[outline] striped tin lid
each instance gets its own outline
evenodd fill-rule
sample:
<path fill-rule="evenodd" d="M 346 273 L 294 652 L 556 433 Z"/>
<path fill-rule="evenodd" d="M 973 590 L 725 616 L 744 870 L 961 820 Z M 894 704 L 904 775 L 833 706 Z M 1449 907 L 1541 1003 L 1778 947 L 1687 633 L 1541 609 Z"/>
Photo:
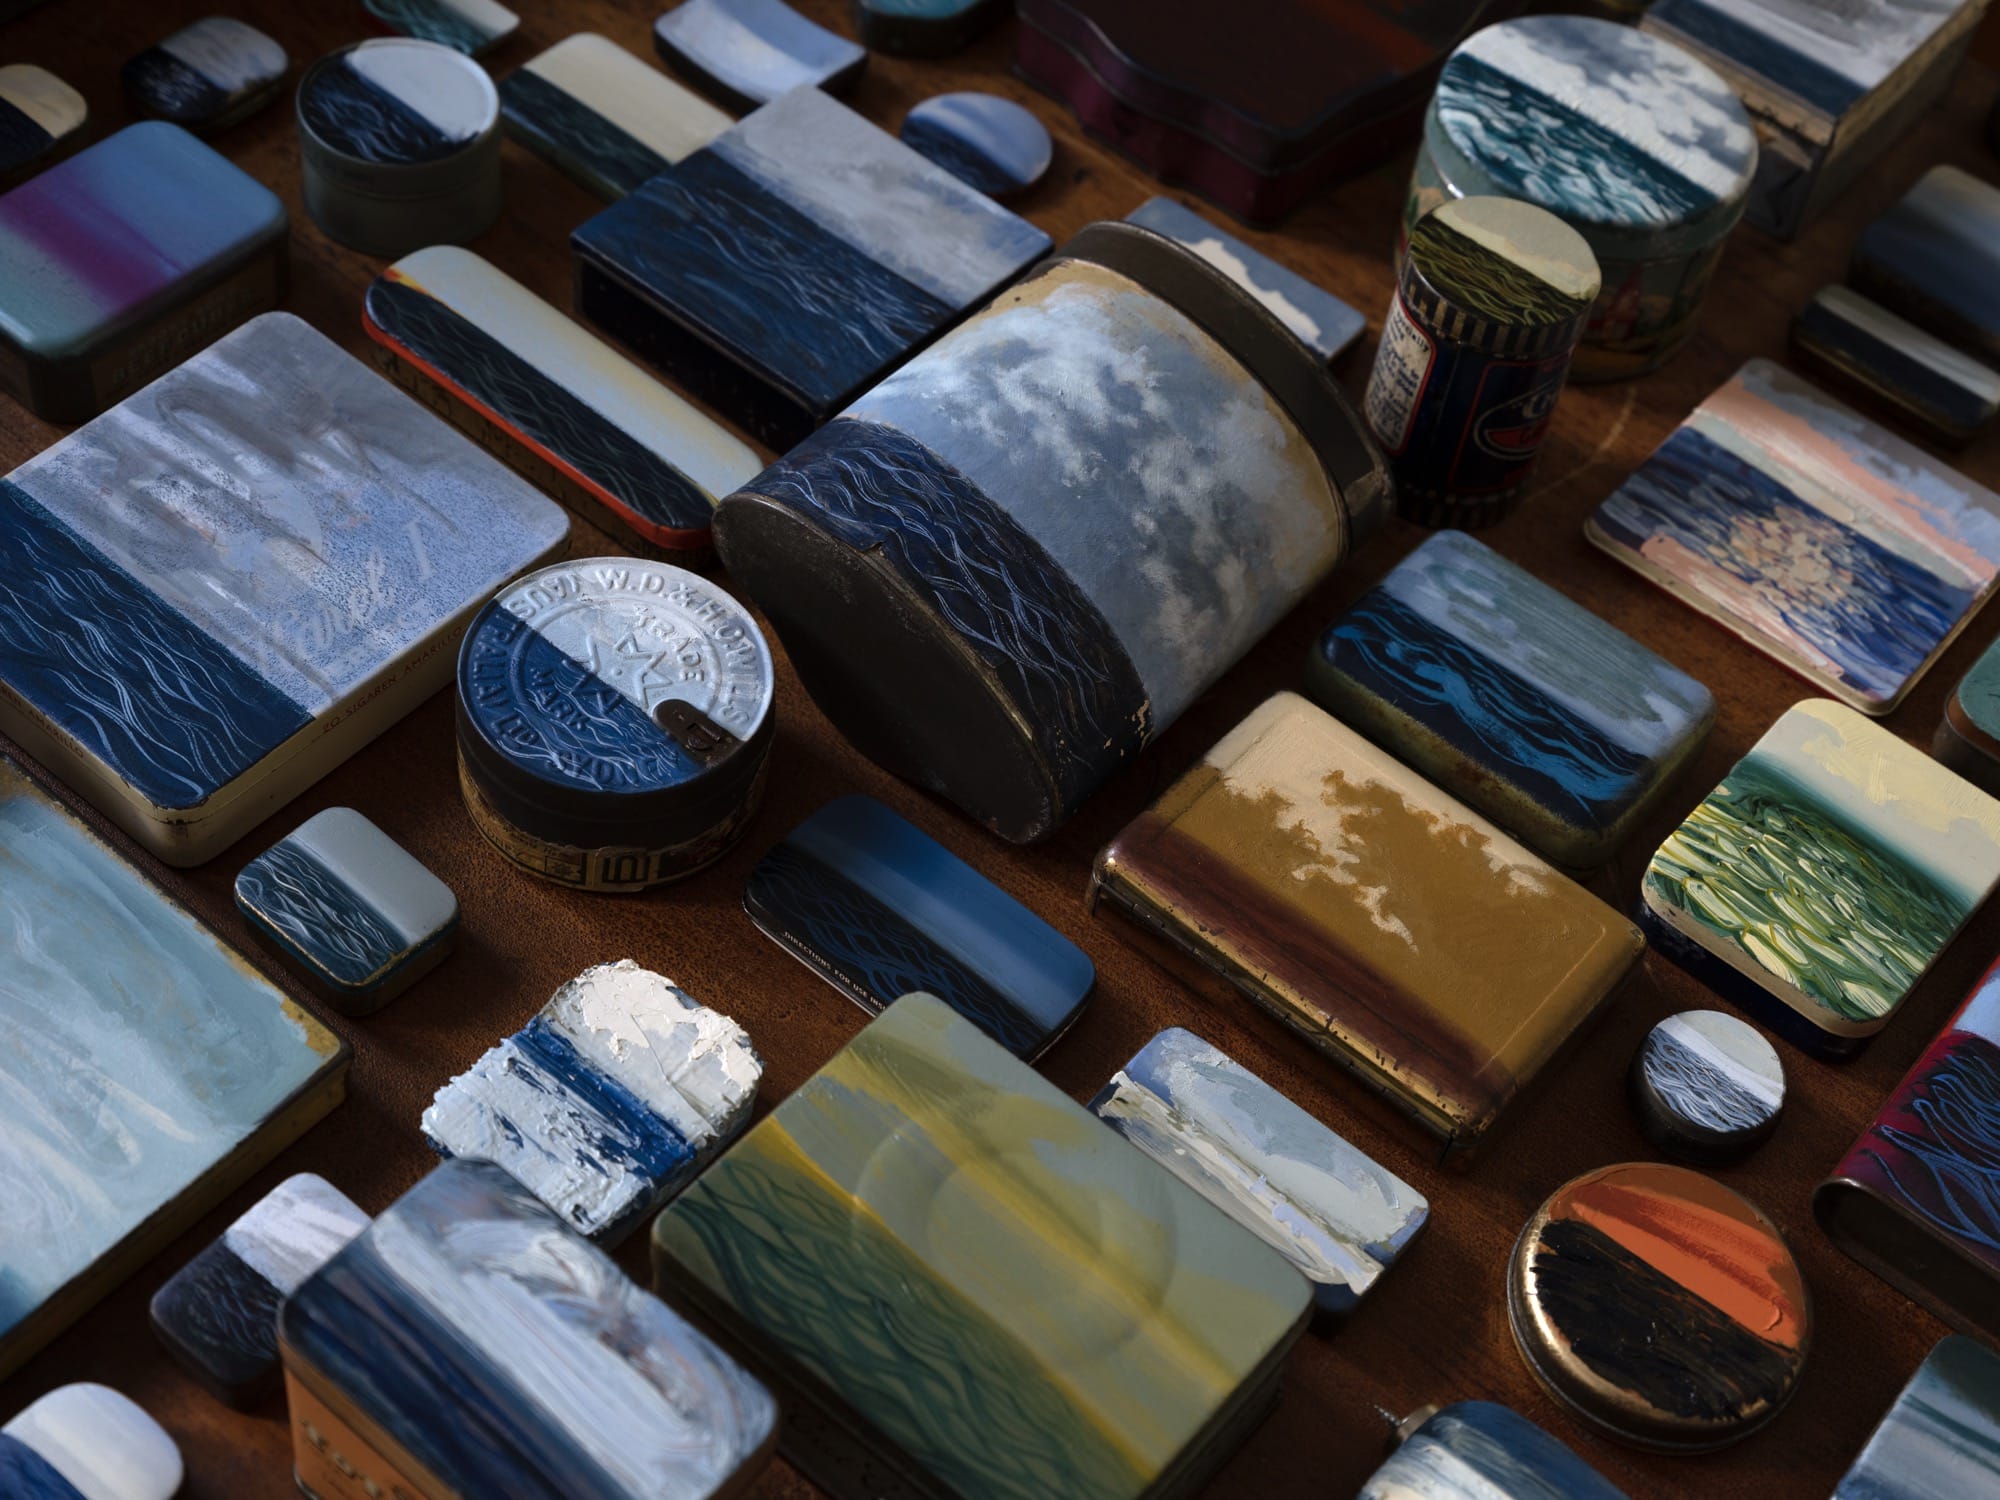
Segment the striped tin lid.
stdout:
<path fill-rule="evenodd" d="M 1601 286 L 1596 257 L 1580 234 L 1554 215 L 1530 204 L 1495 197 L 1470 197 L 1444 203 L 1420 220 L 1411 232 L 1399 280 L 1399 294 L 1408 314 L 1430 334 L 1498 358 L 1527 360 L 1548 356 L 1575 342 Z"/>

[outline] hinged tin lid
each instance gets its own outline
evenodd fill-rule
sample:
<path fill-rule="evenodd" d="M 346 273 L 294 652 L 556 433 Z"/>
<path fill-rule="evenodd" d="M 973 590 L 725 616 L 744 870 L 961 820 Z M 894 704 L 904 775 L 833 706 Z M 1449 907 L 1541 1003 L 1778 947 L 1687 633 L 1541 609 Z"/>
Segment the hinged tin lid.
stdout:
<path fill-rule="evenodd" d="M 1341 550 L 1344 555 L 1376 529 L 1392 507 L 1393 495 L 1387 464 L 1363 422 L 1324 366 L 1286 326 L 1241 286 L 1185 246 L 1153 230 L 1129 222 L 1105 221 L 1088 225 L 1059 248 L 1051 260 L 1082 260 L 1121 274 L 1164 300 L 1197 324 L 1234 356 L 1283 408 L 1320 461 L 1329 484 L 1342 503 L 1346 533 Z"/>

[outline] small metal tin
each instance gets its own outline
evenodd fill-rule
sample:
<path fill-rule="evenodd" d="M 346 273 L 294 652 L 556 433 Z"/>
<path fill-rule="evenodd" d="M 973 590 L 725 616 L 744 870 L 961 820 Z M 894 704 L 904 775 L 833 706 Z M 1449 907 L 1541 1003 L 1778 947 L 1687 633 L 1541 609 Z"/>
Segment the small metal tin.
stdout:
<path fill-rule="evenodd" d="M 1814 1215 L 1832 1243 L 1883 1279 L 1954 1324 L 2000 1338 L 2000 1113 L 1992 1105 L 2000 1096 L 2000 963 L 1988 970 L 1813 1196 Z"/>
<path fill-rule="evenodd" d="M 1399 515 L 1420 524 L 1477 527 L 1501 520 L 1520 503 L 1601 281 L 1596 260 L 1586 240 L 1558 217 L 1532 205 L 1490 196 L 1444 202 L 1412 228 L 1363 407 L 1395 477 Z"/>
<path fill-rule="evenodd" d="M 1398 1448 L 1363 1486 L 1356 1500 L 1563 1500 L 1626 1500 L 1622 1494 L 1563 1443 L 1507 1406 L 1476 1400 L 1418 1409 L 1397 1425 Z"/>
<path fill-rule="evenodd" d="M 394 258 L 431 244 L 461 244 L 483 233 L 498 216 L 502 199 L 498 92 L 485 70 L 466 55 L 442 44 L 405 38 L 383 38 L 352 44 L 320 58 L 304 73 L 297 96 L 303 200 L 310 217 L 332 238 L 363 253 Z"/>
<path fill-rule="evenodd" d="M 1494 25 L 1472 36 L 1447 60 L 1425 122 L 1406 212 L 1406 230 L 1447 199 L 1488 194 L 1530 202 L 1563 218 L 1582 234 L 1596 256 L 1603 282 L 1574 364 L 1578 381 L 1629 378 L 1657 368 L 1688 338 L 1725 240 L 1743 214 L 1759 156 L 1750 118 L 1727 82 L 1676 45 L 1607 20 L 1571 15 L 1541 15 Z"/>
<path fill-rule="evenodd" d="M 196 20 L 129 58 L 120 71 L 125 95 L 139 114 L 171 121 L 201 135 L 215 134 L 255 114 L 277 98 L 290 61 L 284 47 L 265 33 L 235 18 L 217 15 Z"/>
<path fill-rule="evenodd" d="M 89 108 L 84 96 L 62 79 L 34 64 L 13 63 L 0 66 L 0 183 L 10 183 L 45 168 L 83 142 L 89 122 Z"/>
<path fill-rule="evenodd" d="M 475 617 L 459 653 L 457 726 L 461 791 L 477 828 L 517 866 L 560 884 L 597 891 L 634 891 L 689 875 L 720 857 L 743 834 L 761 799 L 774 724 L 772 658 L 756 622 L 735 599 L 693 573 L 662 563 L 613 556 L 546 566 L 505 589 Z"/>
<path fill-rule="evenodd" d="M 1833 1492 L 1832 1500 L 1938 1500 L 1942 1496 L 1970 1497 L 2000 1495 L 2000 1354 L 1967 1336 L 1947 1336 L 1934 1346 L 1875 1428 L 1859 1455 Z"/>
<path fill-rule="evenodd" d="M 148 120 L 119 131 L 0 197 L 0 387 L 48 422 L 83 423 L 179 364 L 245 319 L 278 306 L 287 282 L 287 214 L 277 196 L 177 125 Z"/>
<path fill-rule="evenodd" d="M 1776 1225 L 1757 1206 L 1696 1170 L 1658 1163 L 1627 1163 L 1587 1172 L 1558 1189 L 1526 1224 L 1514 1248 L 1508 1281 L 1508 1318 L 1523 1359 L 1551 1394 L 1610 1435 L 1633 1446 L 1668 1452 L 1704 1452 L 1740 1440 L 1773 1419 L 1793 1395 L 1811 1343 L 1812 1309 L 1807 1286 Z"/>
<path fill-rule="evenodd" d="M 1748 1155 L 1774 1132 L 1784 1105 L 1786 1080 L 1777 1051 L 1754 1027 L 1736 1017 L 1717 1010 L 1691 1010 L 1668 1017 L 1652 1029 L 1635 1053 L 1628 1074 L 1629 1096 L 1644 1135 L 1663 1155 L 1694 1164 L 1726 1164 Z"/>
<path fill-rule="evenodd" d="M 1808 367 L 1817 366 L 1854 386 L 1874 405 L 1940 446 L 1963 447 L 2000 414 L 2000 372 L 1850 288 L 1833 284 L 1822 288 L 1791 325 L 1791 343 Z"/>
<path fill-rule="evenodd" d="M 1932 756 L 1990 794 L 2000 795 L 2000 641 L 1982 654 L 1952 691 L 1932 743 Z"/>

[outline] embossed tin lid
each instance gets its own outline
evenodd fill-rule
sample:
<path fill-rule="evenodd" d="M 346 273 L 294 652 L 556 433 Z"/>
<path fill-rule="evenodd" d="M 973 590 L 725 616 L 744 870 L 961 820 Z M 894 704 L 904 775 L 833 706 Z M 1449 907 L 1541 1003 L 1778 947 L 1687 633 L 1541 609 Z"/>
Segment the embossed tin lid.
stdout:
<path fill-rule="evenodd" d="M 1321 463 L 1333 491 L 1343 503 L 1347 528 L 1345 552 L 1376 531 L 1394 504 L 1388 465 L 1365 425 L 1326 367 L 1272 312 L 1228 276 L 1186 246 L 1154 230 L 1119 220 L 1090 224 L 1057 249 L 1050 261 L 1082 260 L 1124 275 L 1172 305 L 1225 347 L 1282 406 Z"/>
<path fill-rule="evenodd" d="M 566 561 L 526 575 L 483 606 L 466 633 L 459 657 L 458 741 L 469 769 L 490 792 L 521 799 L 542 813 L 588 820 L 618 819 L 635 836 L 642 825 L 695 832 L 713 824 L 748 794 L 774 733 L 772 658 L 762 633 L 744 606 L 701 576 L 664 563 L 612 557 Z"/>
<path fill-rule="evenodd" d="M 1487 193 L 1534 203 L 1580 229 L 1599 253 L 1644 259 L 1691 252 L 1724 236 L 1742 217 L 1759 152 L 1751 120 L 1733 89 L 1713 69 L 1671 42 L 1610 21 L 1575 15 L 1541 15 L 1491 25 L 1464 42 L 1445 63 L 1425 126 L 1425 145 L 1457 193 Z"/>
<path fill-rule="evenodd" d="M 1721 1447 L 1748 1435 L 1775 1417 L 1796 1390 L 1812 1337 L 1812 1306 L 1803 1276 L 1776 1225 L 1755 1205 L 1697 1170 L 1655 1163 L 1626 1163 L 1586 1172 L 1555 1191 L 1528 1222 L 1515 1244 L 1508 1280 L 1508 1318 L 1523 1359 L 1549 1392 L 1607 1433 L 1635 1447 L 1694 1453 Z"/>

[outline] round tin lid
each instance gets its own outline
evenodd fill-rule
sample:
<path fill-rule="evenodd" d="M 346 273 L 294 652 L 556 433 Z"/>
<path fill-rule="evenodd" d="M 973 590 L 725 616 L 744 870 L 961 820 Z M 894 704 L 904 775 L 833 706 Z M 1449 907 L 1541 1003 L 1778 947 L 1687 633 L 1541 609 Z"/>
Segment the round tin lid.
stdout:
<path fill-rule="evenodd" d="M 464 172 L 463 159 L 477 160 L 481 147 L 497 148 L 498 92 L 484 67 L 451 47 L 410 38 L 382 38 L 359 42 L 321 57 L 309 67 L 298 86 L 297 105 L 302 148 L 316 167 L 362 187 L 381 187 L 385 179 L 396 184 L 392 191 L 413 191 L 399 176 L 419 170 L 442 190 Z"/>
<path fill-rule="evenodd" d="M 1672 253 L 1676 239 L 1705 244 L 1728 232 L 1744 208 L 1759 154 L 1751 121 L 1735 92 L 1715 71 L 1673 43 L 1624 25 L 1584 16 L 1542 15 L 1491 25 L 1464 42 L 1445 63 L 1432 108 L 1432 124 L 1471 173 L 1447 171 L 1459 192 L 1496 194 L 1532 202 L 1585 230 L 1602 252 L 1607 236 L 1634 254 L 1638 242 L 1659 238 L 1656 253 Z"/>
<path fill-rule="evenodd" d="M 1253 296 L 1193 251 L 1155 231 L 1128 222 L 1102 221 L 1086 226 L 1056 251 L 1053 259 L 1083 260 L 1122 274 L 1178 309 L 1230 352 L 1281 405 L 1319 459 L 1332 488 L 1345 507 L 1348 531 L 1343 550 L 1349 552 L 1379 526 L 1393 506 L 1393 489 L 1384 458 L 1362 420 L 1336 384 L 1325 363 Z"/>
<path fill-rule="evenodd" d="M 752 782 L 769 738 L 774 679 L 770 649 L 751 615 L 735 599 L 698 575 L 664 563 L 615 557 L 567 561 L 527 574 L 484 605 L 467 631 L 458 661 L 460 746 L 472 771 L 541 807 L 587 818 L 676 814 L 693 805 L 727 804 Z"/>
<path fill-rule="evenodd" d="M 1596 258 L 1581 235 L 1558 217 L 1531 204 L 1508 199 L 1480 196 L 1448 201 L 1423 217 L 1411 232 L 1399 287 L 1403 300 L 1424 326 L 1496 357 L 1534 359 L 1574 342 L 1599 292 L 1601 279 Z"/>
<path fill-rule="evenodd" d="M 1000 199 L 1023 191 L 1042 179 L 1052 163 L 1054 146 L 1048 131 L 1031 111 L 1012 100 L 981 91 L 944 93 L 924 100 L 909 111 L 898 134 L 903 143 L 981 192 Z"/>
<path fill-rule="evenodd" d="M 1691 1010 L 1668 1017 L 1653 1028 L 1634 1055 L 1629 1075 L 1630 1098 L 1645 1136 L 1663 1153 L 1688 1162 L 1723 1163 L 1742 1158 L 1771 1135 L 1784 1104 L 1786 1080 L 1777 1051 L 1755 1028 L 1735 1016 L 1715 1010 Z"/>
<path fill-rule="evenodd" d="M 1525 1361 L 1550 1392 L 1613 1436 L 1639 1447 L 1689 1452 L 1717 1448 L 1746 1436 L 1776 1415 L 1794 1392 L 1810 1343 L 1812 1312 L 1805 1281 L 1774 1223 L 1755 1205 L 1701 1173 L 1679 1166 L 1632 1162 L 1587 1172 L 1556 1191 L 1525 1226 L 1513 1252 L 1508 1289 L 1509 1322 Z"/>

